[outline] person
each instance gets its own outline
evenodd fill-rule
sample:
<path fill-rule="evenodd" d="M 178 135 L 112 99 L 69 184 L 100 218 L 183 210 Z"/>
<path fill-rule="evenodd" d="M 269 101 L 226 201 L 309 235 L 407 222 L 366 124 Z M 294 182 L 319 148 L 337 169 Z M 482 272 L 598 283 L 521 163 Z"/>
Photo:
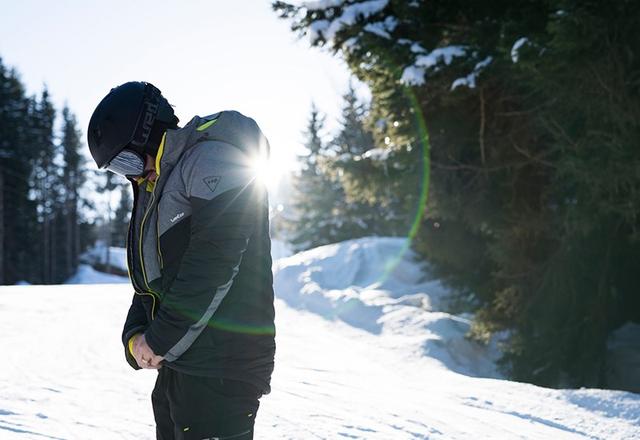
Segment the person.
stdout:
<path fill-rule="evenodd" d="M 88 146 L 97 166 L 126 178 L 132 184 L 134 199 L 126 244 L 129 276 L 134 292 L 121 335 L 127 362 L 135 369 L 157 369 L 157 379 L 151 395 L 157 439 L 252 439 L 260 397 L 269 393 L 275 353 L 275 329 L 267 194 L 265 186 L 257 179 L 253 161 L 260 156 L 269 156 L 269 142 L 255 121 L 237 111 L 227 110 L 203 117 L 195 116 L 183 127 L 179 127 L 173 108 L 152 83 L 132 81 L 113 88 L 95 108 L 88 126 Z"/>

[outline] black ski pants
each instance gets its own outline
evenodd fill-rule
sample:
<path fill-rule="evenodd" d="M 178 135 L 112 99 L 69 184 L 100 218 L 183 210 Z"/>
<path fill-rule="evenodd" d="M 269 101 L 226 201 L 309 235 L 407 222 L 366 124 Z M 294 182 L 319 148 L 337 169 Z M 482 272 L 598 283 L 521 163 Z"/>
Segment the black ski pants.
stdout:
<path fill-rule="evenodd" d="M 255 420 L 261 394 L 257 387 L 247 382 L 236 380 L 188 375 L 164 366 L 158 370 L 156 383 L 151 396 L 158 440 L 252 440 Z"/>

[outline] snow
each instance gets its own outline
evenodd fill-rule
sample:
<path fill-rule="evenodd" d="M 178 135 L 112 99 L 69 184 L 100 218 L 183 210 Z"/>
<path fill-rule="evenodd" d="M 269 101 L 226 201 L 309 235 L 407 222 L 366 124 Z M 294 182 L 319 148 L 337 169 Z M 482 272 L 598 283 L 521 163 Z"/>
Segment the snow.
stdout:
<path fill-rule="evenodd" d="M 271 238 L 271 255 L 273 260 L 289 256 L 293 253 L 290 246 L 287 242 L 277 239 Z"/>
<path fill-rule="evenodd" d="M 398 21 L 395 17 L 389 16 L 385 20 L 367 24 L 364 28 L 365 31 L 373 33 L 386 39 L 391 39 L 389 32 L 393 32 L 397 25 Z"/>
<path fill-rule="evenodd" d="M 437 71 L 440 64 L 450 65 L 454 58 L 467 56 L 467 47 L 458 45 L 449 46 L 437 48 L 426 54 L 421 54 L 417 55 L 413 64 L 404 69 L 400 80 L 402 84 L 411 85 L 423 85 L 425 82 L 425 75 L 428 69 Z M 420 51 L 421 47 L 412 45 L 411 49 L 413 52 Z"/>
<path fill-rule="evenodd" d="M 342 48 L 347 51 L 352 51 L 353 49 L 358 47 L 358 38 L 354 37 L 348 38 L 350 39 L 345 40 L 343 44 L 342 43 Z"/>
<path fill-rule="evenodd" d="M 424 279 L 423 269 L 413 261 L 413 252 L 403 249 L 406 242 L 403 238 L 371 237 L 323 246 L 279 260 L 274 265 L 275 281 L 279 297 L 292 307 L 313 312 L 330 319 L 336 319 L 380 336 L 378 345 L 386 346 L 392 351 L 402 346 L 400 355 L 411 353 L 418 358 L 428 357 L 432 361 L 447 365 L 450 369 L 471 375 L 499 377 L 493 364 L 499 354 L 495 346 L 487 348 L 467 340 L 464 336 L 471 324 L 467 318 L 448 314 L 441 311 L 449 292 L 438 280 Z"/>
<path fill-rule="evenodd" d="M 344 7 L 340 16 L 331 21 L 323 20 L 314 21 L 309 27 L 309 33 L 310 43 L 313 44 L 322 35 L 326 41 L 332 41 L 337 33 L 341 31 L 346 26 L 354 25 L 359 18 L 365 19 L 385 8 L 388 4 L 388 0 L 371 0 L 350 4 Z M 344 3 L 330 0 L 322 1 L 306 2 L 305 6 L 310 10 L 324 9 Z"/>
<path fill-rule="evenodd" d="M 302 2 L 301 6 L 302 6 L 309 10 L 324 10 L 333 7 L 339 6 L 343 4 L 345 0 L 317 0 L 315 1 L 308 1 Z"/>
<path fill-rule="evenodd" d="M 476 80 L 478 76 L 493 60 L 492 56 L 487 56 L 485 59 L 477 63 L 471 73 L 464 77 L 456 79 L 452 84 L 451 90 L 453 90 L 460 86 L 465 86 L 471 88 L 475 88 L 476 84 Z"/>
<path fill-rule="evenodd" d="M 65 284 L 93 284 L 116 283 L 128 283 L 130 282 L 129 278 L 97 271 L 87 264 L 80 264 L 76 273 L 65 282 Z"/>
<path fill-rule="evenodd" d="M 461 439 L 640 439 L 640 395 L 610 390 L 555 390 L 490 377 L 493 347 L 474 347 L 461 336 L 468 327 L 468 317 L 451 315 L 441 309 L 450 292 L 413 260 L 404 238 L 372 237 L 325 246 L 277 260 L 274 264 L 277 351 L 271 393 L 262 397 L 255 428 L 257 439 Z M 132 296 L 131 286 L 122 284 L 99 284 L 87 289 L 85 285 L 37 286 L 7 286 L 0 288 L 0 327 L 5 355 L 0 372 L 0 439 L 155 439 L 150 393 L 157 374 L 154 370 L 133 371 L 126 363 L 119 336 Z"/>
<path fill-rule="evenodd" d="M 81 261 L 90 265 L 97 264 L 107 264 L 107 248 L 100 240 L 94 247 L 86 251 L 80 257 Z M 126 248 L 111 246 L 109 248 L 109 265 L 126 273 L 127 271 L 127 255 Z"/>
<path fill-rule="evenodd" d="M 416 42 L 411 42 L 409 39 L 411 45 L 410 50 L 415 53 L 424 53 L 427 51 L 420 44 Z"/>
<path fill-rule="evenodd" d="M 511 56 L 513 63 L 517 63 L 519 59 L 519 54 L 518 52 L 521 47 L 525 44 L 529 42 L 528 38 L 524 37 L 521 37 L 516 41 L 512 47 L 511 52 Z"/>
<path fill-rule="evenodd" d="M 432 50 L 428 55 L 419 55 L 416 57 L 415 66 L 430 68 L 437 66 L 440 62 L 444 62 L 447 66 L 451 63 L 455 57 L 462 57 L 466 55 L 466 46 L 453 45 L 451 46 L 442 47 Z"/>
<path fill-rule="evenodd" d="M 310 44 L 313 44 L 322 34 L 328 28 L 331 23 L 327 20 L 318 20 L 311 23 L 308 28 Z"/>
<path fill-rule="evenodd" d="M 425 82 L 424 76 L 425 78 L 426 69 L 412 65 L 404 69 L 400 80 L 402 84 L 413 85 L 423 85 Z"/>
<path fill-rule="evenodd" d="M 383 148 L 377 147 L 366 151 L 362 154 L 362 158 L 366 158 L 378 161 L 386 161 L 392 151 L 388 148 Z"/>

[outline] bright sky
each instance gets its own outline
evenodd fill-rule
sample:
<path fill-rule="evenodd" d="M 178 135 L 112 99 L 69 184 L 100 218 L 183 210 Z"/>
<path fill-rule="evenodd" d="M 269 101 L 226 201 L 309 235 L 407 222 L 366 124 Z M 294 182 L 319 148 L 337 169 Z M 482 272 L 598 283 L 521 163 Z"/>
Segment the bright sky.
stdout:
<path fill-rule="evenodd" d="M 4 3 L 0 17 L 0 56 L 5 64 L 17 68 L 30 93 L 39 93 L 46 82 L 58 110 L 66 101 L 77 115 L 84 133 L 94 107 L 112 87 L 131 80 L 149 81 L 158 87 L 174 106 L 182 126 L 196 114 L 203 116 L 225 109 L 237 110 L 256 120 L 269 140 L 272 148 L 272 170 L 270 189 L 275 189 L 278 174 L 295 166 L 295 153 L 299 153 L 312 99 L 327 116 L 327 128 L 333 128 L 341 106 L 341 96 L 347 88 L 349 73 L 343 62 L 316 48 L 311 49 L 306 39 L 298 41 L 288 22 L 280 19 L 271 9 L 269 0 L 187 0 L 183 1 L 117 0 L 103 2 L 74 0 L 50 1 L 21 0 Z"/>

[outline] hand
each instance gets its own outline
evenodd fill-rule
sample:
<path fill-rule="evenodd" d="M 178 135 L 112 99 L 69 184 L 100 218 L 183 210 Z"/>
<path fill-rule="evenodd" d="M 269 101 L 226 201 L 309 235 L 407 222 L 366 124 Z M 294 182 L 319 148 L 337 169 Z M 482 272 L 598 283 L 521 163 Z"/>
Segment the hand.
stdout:
<path fill-rule="evenodd" d="M 149 346 L 146 341 L 145 335 L 141 333 L 134 336 L 132 351 L 137 364 L 142 368 L 147 369 L 158 369 L 163 366 L 159 364 L 164 358 L 161 356 L 157 356 Z"/>

